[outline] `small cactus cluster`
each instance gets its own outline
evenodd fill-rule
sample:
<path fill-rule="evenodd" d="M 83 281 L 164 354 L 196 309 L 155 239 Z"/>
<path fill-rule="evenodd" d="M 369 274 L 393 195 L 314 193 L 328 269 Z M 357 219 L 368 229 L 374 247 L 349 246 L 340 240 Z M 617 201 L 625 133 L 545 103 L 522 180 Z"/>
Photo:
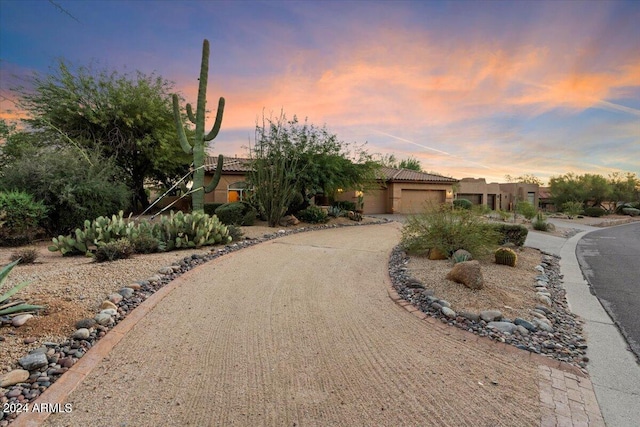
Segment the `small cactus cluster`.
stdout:
<path fill-rule="evenodd" d="M 228 243 L 230 239 L 229 232 L 226 226 L 220 222 L 216 216 L 210 216 L 201 212 L 195 212 L 191 214 L 185 214 L 181 212 L 162 217 L 158 223 L 152 224 L 146 221 L 142 221 L 137 224 L 129 218 L 125 219 L 121 210 L 118 215 L 114 215 L 110 218 L 100 217 L 92 221 L 86 220 L 83 229 L 78 228 L 71 235 L 54 237 L 53 244 L 48 249 L 53 252 L 60 251 L 63 255 L 92 254 L 102 245 L 122 239 L 128 239 L 135 248 L 137 240 L 152 238 L 158 240 L 158 250 L 169 250 L 185 248 L 194 248 L 211 245 Z"/>
<path fill-rule="evenodd" d="M 516 252 L 509 248 L 499 248 L 494 252 L 495 258 L 495 263 L 502 265 L 507 265 L 511 267 L 515 267 L 517 260 L 517 256 Z"/>

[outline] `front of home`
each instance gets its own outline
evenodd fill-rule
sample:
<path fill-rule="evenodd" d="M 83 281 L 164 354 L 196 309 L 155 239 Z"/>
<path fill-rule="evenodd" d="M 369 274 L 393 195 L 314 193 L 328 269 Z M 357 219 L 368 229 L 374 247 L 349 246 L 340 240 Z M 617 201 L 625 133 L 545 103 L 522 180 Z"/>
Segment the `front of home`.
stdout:
<path fill-rule="evenodd" d="M 466 199 L 470 201 L 475 205 L 481 205 L 486 206 L 493 211 L 498 209 L 508 211 L 513 210 L 516 201 L 527 201 L 537 208 L 540 198 L 540 190 L 538 184 L 518 183 L 486 183 L 485 178 L 462 178 L 459 183 L 459 187 L 456 195 L 456 199 Z"/>
<path fill-rule="evenodd" d="M 339 191 L 336 196 L 336 200 L 350 201 L 358 204 L 359 200 L 363 202 L 363 213 L 368 214 L 402 213 L 406 214 L 420 212 L 426 205 L 434 205 L 453 202 L 453 186 L 458 180 L 447 177 L 404 169 L 396 169 L 383 167 L 377 186 L 362 193 L 352 190 Z M 250 170 L 248 158 L 229 158 L 225 157 L 220 182 L 215 190 L 205 195 L 205 203 L 226 203 L 242 199 L 247 188 L 245 183 L 247 174 Z M 208 155 L 205 161 L 205 185 L 211 181 L 216 168 L 217 159 Z"/>

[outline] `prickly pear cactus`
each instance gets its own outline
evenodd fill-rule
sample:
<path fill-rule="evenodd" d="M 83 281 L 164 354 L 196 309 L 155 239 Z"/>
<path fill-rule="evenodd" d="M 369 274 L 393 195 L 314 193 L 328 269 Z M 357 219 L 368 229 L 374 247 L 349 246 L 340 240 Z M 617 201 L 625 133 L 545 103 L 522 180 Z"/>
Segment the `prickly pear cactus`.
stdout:
<path fill-rule="evenodd" d="M 516 267 L 517 256 L 516 252 L 509 248 L 500 248 L 495 251 L 495 260 L 496 264 L 507 265 L 512 267 Z"/>
<path fill-rule="evenodd" d="M 216 137 L 220 129 L 224 110 L 225 101 L 223 97 L 219 99 L 215 122 L 210 132 L 205 135 L 206 92 L 207 88 L 209 53 L 209 42 L 205 38 L 203 45 L 198 94 L 197 107 L 194 115 L 191 104 L 186 104 L 186 111 L 189 120 L 196 125 L 195 135 L 191 143 L 187 138 L 185 131 L 182 125 L 178 96 L 174 94 L 172 98 L 174 117 L 182 149 L 188 154 L 193 154 L 193 166 L 194 170 L 192 204 L 192 211 L 204 211 L 204 194 L 212 191 L 218 186 L 222 170 L 223 156 L 219 155 L 215 175 L 210 183 L 204 188 L 204 175 L 205 141 L 211 141 Z"/>

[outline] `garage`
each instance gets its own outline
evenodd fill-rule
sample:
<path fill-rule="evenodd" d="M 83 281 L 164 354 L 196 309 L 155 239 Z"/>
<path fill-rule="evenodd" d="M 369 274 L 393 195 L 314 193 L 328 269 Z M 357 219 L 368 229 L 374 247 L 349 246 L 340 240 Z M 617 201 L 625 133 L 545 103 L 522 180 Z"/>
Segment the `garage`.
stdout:
<path fill-rule="evenodd" d="M 366 214 L 382 214 L 387 213 L 387 204 L 388 194 L 386 189 L 377 189 L 373 190 L 368 190 L 365 192 L 363 201 L 364 203 L 363 212 Z"/>
<path fill-rule="evenodd" d="M 413 214 L 422 212 L 425 208 L 425 206 L 431 205 L 436 206 L 445 202 L 446 198 L 446 194 L 444 190 L 428 190 L 406 189 L 402 189 L 401 194 L 401 202 L 400 213 L 405 214 Z"/>

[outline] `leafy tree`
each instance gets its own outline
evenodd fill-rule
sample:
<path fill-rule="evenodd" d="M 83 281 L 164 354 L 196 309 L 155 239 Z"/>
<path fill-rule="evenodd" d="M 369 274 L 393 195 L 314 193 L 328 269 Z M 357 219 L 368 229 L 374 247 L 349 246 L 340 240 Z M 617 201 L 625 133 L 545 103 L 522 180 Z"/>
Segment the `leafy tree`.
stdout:
<path fill-rule="evenodd" d="M 422 171 L 421 162 L 417 159 L 413 157 L 409 157 L 408 159 L 405 159 L 400 162 L 399 167 L 399 168 L 403 169 L 407 169 L 417 171 L 419 172 Z"/>
<path fill-rule="evenodd" d="M 406 169 L 418 171 L 422 171 L 421 164 L 419 160 L 411 156 L 407 159 L 399 161 L 394 154 L 387 154 L 380 157 L 377 161 L 381 166 L 392 168 L 401 169 Z"/>
<path fill-rule="evenodd" d="M 133 76 L 104 70 L 98 71 L 85 67 L 73 68 L 61 60 L 53 73 L 45 76 L 34 74 L 31 84 L 32 89 L 16 88 L 21 97 L 20 104 L 31 116 L 27 121 L 31 128 L 51 137 L 55 135 L 62 144 L 75 146 L 113 159 L 123 172 L 122 179 L 132 191 L 134 206 L 149 206 L 144 187 L 146 179 L 167 185 L 186 172 L 190 159 L 181 149 L 177 141 L 170 94 L 174 85 L 154 74 L 148 75 L 138 72 Z"/>
<path fill-rule="evenodd" d="M 543 184 L 542 180 L 535 176 L 531 174 L 526 174 L 519 176 L 515 177 L 507 174 L 506 176 L 505 174 L 505 179 L 509 182 L 513 182 L 529 184 L 536 184 L 540 186 L 544 185 Z"/>
<path fill-rule="evenodd" d="M 102 158 L 98 153 L 83 153 L 72 147 L 59 148 L 53 143 L 52 146 L 41 148 L 30 155 L 21 156 L 9 164 L 0 171 L 0 191 L 20 191 L 33 195 L 34 199 L 42 202 L 47 208 L 47 221 L 45 226 L 50 233 L 65 234 L 79 226 L 87 219 L 93 219 L 99 216 L 111 215 L 117 212 L 128 208 L 131 197 L 129 189 L 120 180 L 122 173 L 112 160 Z"/>
<path fill-rule="evenodd" d="M 573 173 L 568 173 L 558 177 L 552 177 L 550 180 L 550 192 L 556 206 L 562 206 L 567 202 L 579 202 L 586 206 L 599 206 L 611 197 L 611 188 L 606 179 L 600 175 L 587 174 L 581 175 L 577 175 Z"/>
<path fill-rule="evenodd" d="M 15 124 L 7 124 L 4 120 L 0 120 L 0 136 L 2 143 L 0 146 L 0 171 L 16 160 L 24 156 L 33 156 L 41 148 L 47 145 L 42 135 L 36 132 L 17 131 Z"/>
<path fill-rule="evenodd" d="M 617 203 L 631 202 L 640 200 L 640 180 L 637 175 L 630 173 L 623 174 L 618 172 L 615 172 L 609 175 L 608 181 L 611 191 L 610 195 L 613 202 Z"/>

